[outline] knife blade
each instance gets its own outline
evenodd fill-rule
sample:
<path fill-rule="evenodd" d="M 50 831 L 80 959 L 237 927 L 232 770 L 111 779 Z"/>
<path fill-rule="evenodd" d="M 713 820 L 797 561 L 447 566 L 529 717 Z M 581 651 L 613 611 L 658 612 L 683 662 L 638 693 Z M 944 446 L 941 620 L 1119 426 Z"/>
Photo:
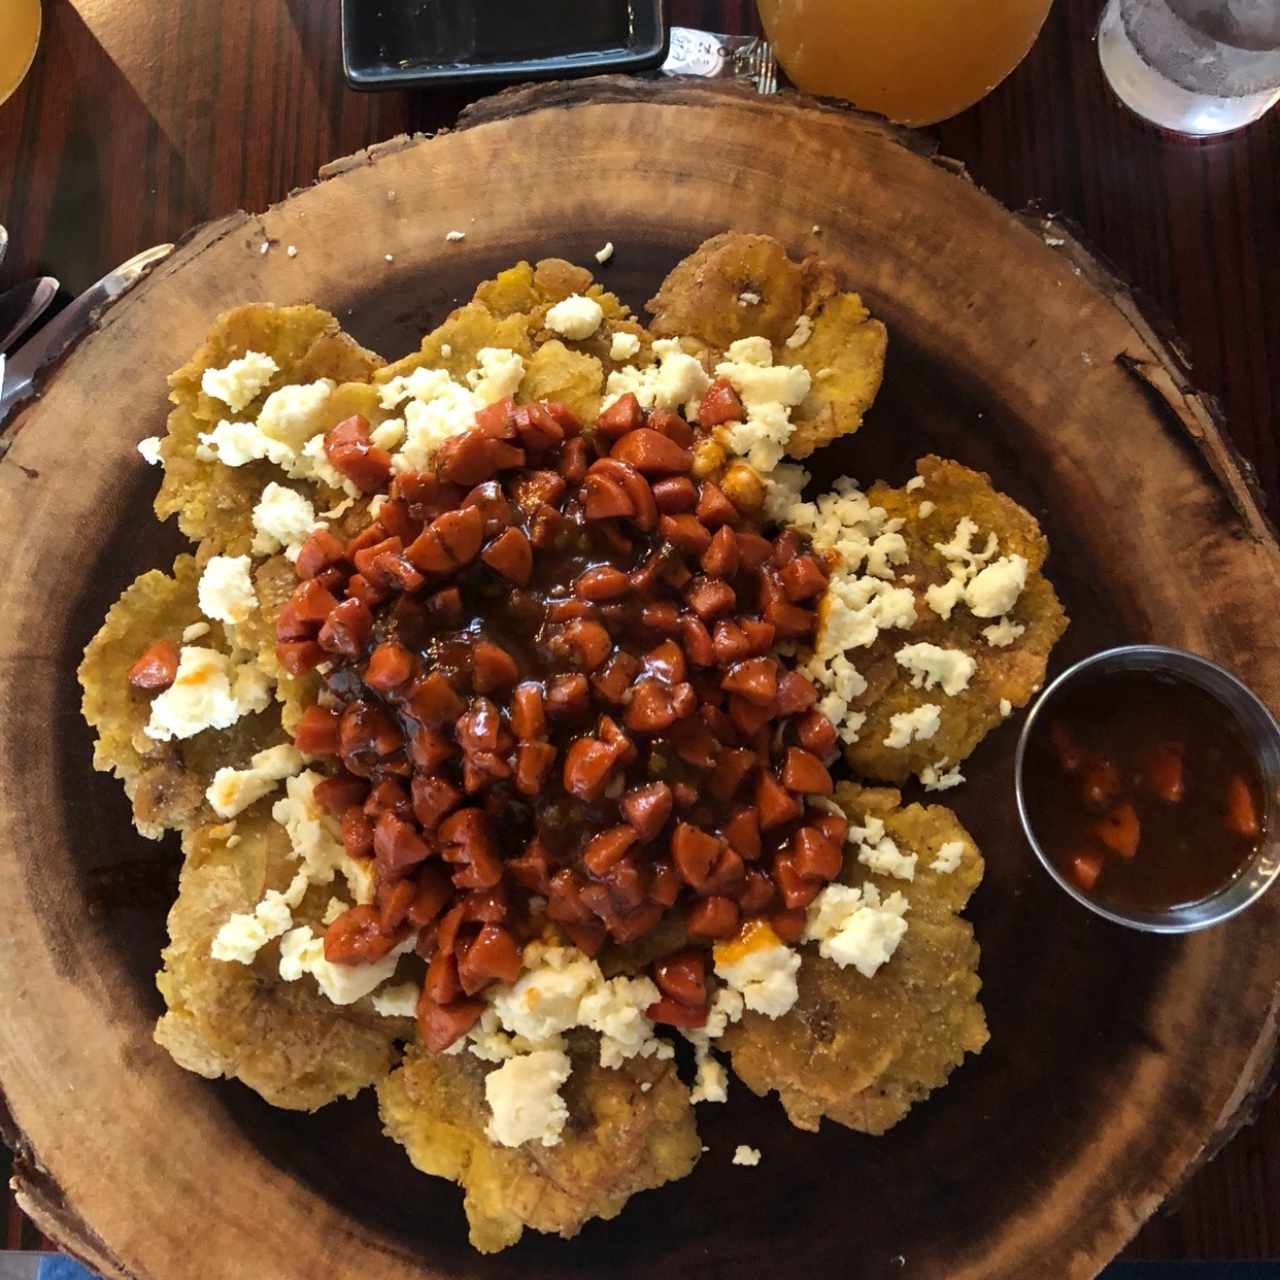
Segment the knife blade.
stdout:
<path fill-rule="evenodd" d="M 0 296 L 0 354 L 16 346 L 19 340 L 52 303 L 60 286 L 57 279 L 47 276 L 31 280 L 15 286 Z"/>
<path fill-rule="evenodd" d="M 141 252 L 107 274 L 75 299 L 7 360 L 0 397 L 0 425 L 17 405 L 32 395 L 35 377 L 39 370 L 63 353 L 84 330 L 100 308 L 125 292 L 143 276 L 149 268 L 173 252 L 173 244 L 164 244 Z"/>

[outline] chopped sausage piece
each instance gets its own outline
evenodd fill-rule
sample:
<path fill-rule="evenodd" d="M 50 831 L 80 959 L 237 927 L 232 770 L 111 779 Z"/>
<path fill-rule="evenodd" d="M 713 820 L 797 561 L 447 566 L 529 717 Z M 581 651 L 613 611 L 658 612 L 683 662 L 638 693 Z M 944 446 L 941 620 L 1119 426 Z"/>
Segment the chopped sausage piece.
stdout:
<path fill-rule="evenodd" d="M 605 565 L 590 569 L 580 575 L 575 584 L 575 593 L 585 600 L 596 602 L 615 600 L 628 594 L 631 588 L 627 574 L 612 566 Z"/>
<path fill-rule="evenodd" d="M 294 746 L 305 755 L 336 755 L 340 748 L 340 718 L 336 711 L 316 704 L 306 709 L 295 728 L 294 735 Z"/>
<path fill-rule="evenodd" d="M 641 427 L 644 420 L 643 412 L 636 396 L 629 392 L 620 397 L 598 415 L 595 430 L 607 439 L 617 439 Z"/>
<path fill-rule="evenodd" d="M 377 908 L 372 905 L 359 905 L 350 908 L 330 924 L 324 938 L 324 958 L 331 963 L 350 965 L 375 962 L 388 954 L 402 939 L 398 931 L 387 932 L 382 929 Z"/>
<path fill-rule="evenodd" d="M 725 939 L 733 937 L 737 933 L 740 922 L 740 911 L 738 905 L 730 898 L 722 896 L 710 896 L 691 905 L 686 917 L 686 926 L 691 936 L 712 939 Z"/>
<path fill-rule="evenodd" d="M 687 474 L 692 467 L 692 453 L 653 428 L 640 427 L 621 437 L 613 446 L 609 456 L 628 463 L 644 476 L 663 476 Z"/>
<path fill-rule="evenodd" d="M 816 756 L 800 748 L 792 747 L 787 750 L 782 776 L 782 783 L 787 789 L 799 794 L 827 796 L 833 793 L 833 783 L 828 770 Z"/>
<path fill-rule="evenodd" d="M 692 1008 L 703 1008 L 707 1005 L 706 953 L 698 949 L 688 948 L 656 961 L 653 966 L 653 978 L 663 995 Z"/>
<path fill-rule="evenodd" d="M 659 533 L 670 543 L 681 550 L 700 557 L 710 546 L 712 539 L 711 532 L 693 514 L 663 515 L 658 522 Z"/>
<path fill-rule="evenodd" d="M 472 687 L 479 693 L 489 693 L 515 684 L 519 676 L 517 664 L 510 654 L 498 645 L 483 640 L 476 643 L 472 649 Z"/>
<path fill-rule="evenodd" d="M 686 475 L 659 480 L 651 487 L 658 510 L 664 514 L 675 515 L 694 512 L 698 504 L 698 493 L 692 481 Z"/>
<path fill-rule="evenodd" d="M 323 444 L 325 454 L 332 466 L 365 493 L 374 493 L 386 488 L 391 478 L 391 457 L 387 451 L 371 444 L 367 419 L 360 415 L 353 415 L 337 424 L 326 433 Z"/>
<path fill-rule="evenodd" d="M 637 787 L 625 793 L 620 802 L 620 809 L 625 819 L 635 830 L 640 840 L 646 842 L 654 840 L 661 832 L 673 812 L 674 801 L 671 789 L 665 782 L 660 781 Z"/>
<path fill-rule="evenodd" d="M 176 676 L 179 663 L 179 656 L 176 648 L 170 641 L 162 640 L 149 647 L 137 660 L 129 670 L 128 681 L 133 687 L 150 691 L 164 689 L 172 684 Z"/>
<path fill-rule="evenodd" d="M 676 825 L 671 844 L 672 857 L 676 867 L 685 883 L 698 890 L 707 881 L 724 845 L 721 839 L 690 823 L 679 821 Z"/>
<path fill-rule="evenodd" d="M 1243 777 L 1235 774 L 1228 783 L 1225 823 L 1228 829 L 1235 834 L 1247 838 L 1255 837 L 1259 834 L 1260 826 L 1252 792 Z"/>
<path fill-rule="evenodd" d="M 533 551 L 527 535 L 519 528 L 511 527 L 500 533 L 483 550 L 481 558 L 484 563 L 517 585 L 523 586 L 529 584 L 533 571 Z"/>

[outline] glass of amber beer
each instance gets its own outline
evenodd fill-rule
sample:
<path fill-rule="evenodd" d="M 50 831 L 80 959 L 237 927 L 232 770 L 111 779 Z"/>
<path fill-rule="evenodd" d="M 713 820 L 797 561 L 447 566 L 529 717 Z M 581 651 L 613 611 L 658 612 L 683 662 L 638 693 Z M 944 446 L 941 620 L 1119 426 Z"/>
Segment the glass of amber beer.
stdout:
<path fill-rule="evenodd" d="M 30 67 L 35 55 L 41 28 L 41 11 L 40 0 L 0 0 L 0 104 L 4 103 L 19 86 Z"/>
<path fill-rule="evenodd" d="M 986 95 L 1015 68 L 1031 48 L 1053 0 L 757 0 L 763 24 L 779 62 L 795 85 L 806 92 L 845 99 L 858 107 L 913 126 L 932 123 L 959 113 Z"/>

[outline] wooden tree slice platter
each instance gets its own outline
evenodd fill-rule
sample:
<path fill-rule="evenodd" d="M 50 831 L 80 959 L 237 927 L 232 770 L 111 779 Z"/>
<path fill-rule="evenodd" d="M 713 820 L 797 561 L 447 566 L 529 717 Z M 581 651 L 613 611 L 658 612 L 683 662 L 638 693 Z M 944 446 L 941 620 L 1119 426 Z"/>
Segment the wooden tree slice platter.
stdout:
<path fill-rule="evenodd" d="M 885 125 L 798 99 L 767 99 L 695 85 L 606 80 L 515 91 L 484 104 L 447 136 L 396 141 L 350 159 L 261 217 L 238 214 L 203 228 L 106 315 L 13 428 L 0 469 L 0 698 L 0 866 L 7 889 L 0 980 L 8 995 L 0 1035 L 0 1072 L 21 1202 L 46 1230 L 111 1278 L 230 1280 L 611 1275 L 1025 1277 L 1093 1275 L 1251 1113 L 1274 1067 L 1280 975 L 1280 894 L 1219 929 L 1186 938 L 1143 937 L 1077 910 L 1039 869 L 1017 828 L 1010 780 L 1017 718 L 991 737 L 966 766 L 969 785 L 947 795 L 988 856 L 988 877 L 973 903 L 992 1038 L 987 1050 L 888 1136 L 875 1140 L 828 1125 L 815 1137 L 789 1129 L 778 1106 L 735 1087 L 729 1106 L 698 1111 L 707 1154 L 690 1179 L 636 1198 L 615 1223 L 592 1223 L 574 1243 L 533 1236 L 496 1259 L 470 1253 L 456 1188 L 418 1175 L 379 1130 L 371 1096 L 306 1117 L 273 1110 L 238 1084 L 211 1084 L 179 1070 L 150 1040 L 160 1001 L 153 984 L 178 854 L 134 836 L 118 784 L 93 772 L 73 669 L 109 603 L 140 570 L 169 563 L 179 538 L 149 515 L 156 479 L 132 446 L 164 423 L 166 374 L 188 358 L 214 314 L 236 302 L 314 300 L 388 358 L 402 354 L 481 278 L 519 258 L 560 255 L 588 264 L 606 239 L 617 247 L 601 278 L 637 306 L 678 258 L 724 227 L 773 233 L 797 256 L 818 251 L 835 261 L 891 331 L 886 385 L 861 434 L 821 462 L 824 472 L 903 481 L 916 456 L 932 450 L 984 469 L 1042 519 L 1054 547 L 1048 569 L 1074 620 L 1054 666 L 1118 641 L 1159 640 L 1215 657 L 1280 706 L 1280 553 L 1212 418 L 1135 307 L 1070 241 L 1056 245 Z M 760 1169 L 730 1167 L 737 1142 L 763 1149 Z"/>

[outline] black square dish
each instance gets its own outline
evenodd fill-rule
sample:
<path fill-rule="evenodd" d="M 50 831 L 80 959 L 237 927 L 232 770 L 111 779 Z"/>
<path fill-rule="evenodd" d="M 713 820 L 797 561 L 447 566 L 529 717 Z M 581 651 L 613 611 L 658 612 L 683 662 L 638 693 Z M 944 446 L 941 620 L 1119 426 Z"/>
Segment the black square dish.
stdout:
<path fill-rule="evenodd" d="M 343 66 L 347 82 L 357 90 L 403 89 L 474 82 L 499 82 L 614 72 L 635 72 L 659 67 L 666 54 L 667 32 L 659 0 L 542 0 L 537 4 L 514 0 L 342 0 Z"/>

